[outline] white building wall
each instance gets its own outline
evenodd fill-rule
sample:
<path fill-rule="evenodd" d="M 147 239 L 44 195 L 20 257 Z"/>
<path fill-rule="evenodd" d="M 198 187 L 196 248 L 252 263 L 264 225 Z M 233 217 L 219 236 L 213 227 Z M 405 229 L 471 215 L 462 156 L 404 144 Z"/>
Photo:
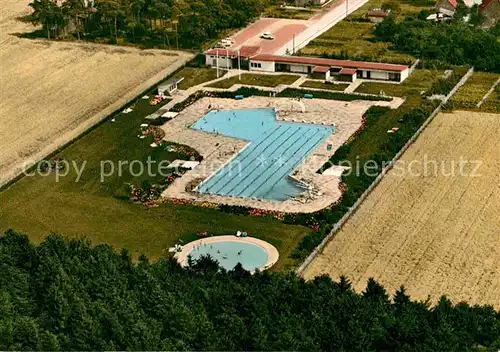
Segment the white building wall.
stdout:
<path fill-rule="evenodd" d="M 371 71 L 371 75 L 370 73 L 371 79 L 389 80 L 388 72 L 378 71 Z"/>
<path fill-rule="evenodd" d="M 296 64 L 297 65 L 291 64 L 290 67 L 290 72 L 303 73 L 308 73 L 308 66 L 304 65 L 300 65 Z"/>
<path fill-rule="evenodd" d="M 249 70 L 252 71 L 275 72 L 275 62 L 259 61 L 250 60 L 249 67 Z"/>
<path fill-rule="evenodd" d="M 331 74 L 330 76 L 330 71 L 327 71 L 325 74 L 325 80 L 328 80 L 326 81 L 330 80 Z"/>
<path fill-rule="evenodd" d="M 401 77 L 400 82 L 403 82 L 407 77 L 408 79 L 409 73 L 409 69 L 407 69 L 401 72 Z"/>
<path fill-rule="evenodd" d="M 219 56 L 218 59 L 218 64 L 219 68 L 229 68 L 229 69 L 233 68 L 232 65 L 232 59 L 230 58 L 226 58 L 226 56 Z M 215 55 L 205 55 L 206 61 L 206 65 L 209 66 L 216 67 L 217 65 L 217 56 Z"/>
<path fill-rule="evenodd" d="M 379 23 L 383 21 L 385 19 L 384 17 L 374 16 L 370 16 L 369 18 L 371 22 L 375 23 Z"/>

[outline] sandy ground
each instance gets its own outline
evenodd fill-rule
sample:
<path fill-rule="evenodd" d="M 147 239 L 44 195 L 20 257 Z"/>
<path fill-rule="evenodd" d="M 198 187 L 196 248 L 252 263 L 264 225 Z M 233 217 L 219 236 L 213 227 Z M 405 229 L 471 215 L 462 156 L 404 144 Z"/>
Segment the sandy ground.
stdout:
<path fill-rule="evenodd" d="M 78 43 L 51 42 L 43 40 L 21 39 L 11 34 L 32 31 L 34 27 L 15 20 L 15 18 L 27 12 L 28 0 L 2 0 L 0 7 L 0 185 L 19 174 L 21 168 L 26 164 L 42 158 L 74 138 L 87 129 L 181 66 L 185 61 L 191 58 L 191 54 L 180 52 L 169 52 L 157 50 L 141 50 L 120 47 Z"/>
<path fill-rule="evenodd" d="M 468 161 L 481 161 L 476 178 L 472 175 L 477 164 L 466 164 L 463 175 L 447 176 L 440 171 L 435 174 L 433 163 L 427 163 L 427 177 L 423 165 L 412 164 L 412 174 L 403 173 L 401 163 L 386 176 L 346 225 L 331 241 L 306 270 L 304 276 L 309 279 L 319 274 L 326 273 L 337 279 L 342 273 L 352 280 L 354 288 L 359 291 L 364 290 L 368 278 L 373 277 L 380 281 L 391 293 L 404 283 L 413 299 L 425 299 L 429 294 L 433 301 L 445 294 L 455 302 L 464 300 L 470 303 L 491 304 L 500 309 L 500 147 L 498 143 L 500 132 L 500 115 L 465 112 L 457 112 L 453 114 L 441 114 L 432 122 L 409 150 L 403 155 L 401 162 L 407 165 L 414 160 L 443 161 L 445 173 L 451 173 L 451 162 L 455 161 L 455 173 L 460 174 L 458 165 L 461 157 Z M 439 162 L 437 170 L 443 169 Z"/>

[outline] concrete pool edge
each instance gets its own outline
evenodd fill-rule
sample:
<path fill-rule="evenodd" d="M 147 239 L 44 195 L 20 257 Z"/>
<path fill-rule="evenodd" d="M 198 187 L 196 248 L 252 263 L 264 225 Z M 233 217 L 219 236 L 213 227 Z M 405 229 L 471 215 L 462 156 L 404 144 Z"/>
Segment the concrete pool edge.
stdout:
<path fill-rule="evenodd" d="M 312 196 L 301 199 L 293 199 L 281 202 L 258 199 L 229 197 L 193 192 L 192 183 L 198 184 L 210 176 L 231 158 L 235 156 L 249 143 L 235 138 L 207 133 L 188 128 L 208 112 L 207 106 L 211 105 L 221 109 L 249 109 L 276 107 L 283 111 L 297 106 L 287 98 L 252 96 L 241 100 L 224 98 L 204 97 L 184 109 L 176 118 L 169 121 L 161 127 L 166 133 L 165 140 L 188 145 L 199 151 L 204 158 L 200 165 L 174 181 L 162 194 L 166 202 L 183 202 L 203 206 L 211 204 L 242 206 L 251 208 L 288 213 L 311 213 L 328 207 L 340 198 L 342 193 L 339 187 L 340 176 L 321 174 L 316 172 L 362 125 L 362 116 L 371 105 L 388 106 L 389 102 L 366 101 L 362 100 L 350 102 L 319 99 L 305 100 L 306 112 L 288 111 L 288 116 L 278 116 L 279 120 L 295 122 L 307 121 L 307 123 L 333 125 L 337 128 L 336 133 L 330 135 L 320 148 L 325 149 L 329 143 L 333 148 L 325 152 L 318 148 L 299 166 L 294 177 L 311 182 L 314 188 Z"/>
<path fill-rule="evenodd" d="M 303 162 L 322 145 L 329 136 L 334 135 L 337 127 L 333 124 L 329 125 L 310 123 L 304 120 L 299 122 L 281 119 L 280 109 L 270 103 L 268 107 L 248 108 L 211 109 L 189 128 L 206 133 L 213 133 L 249 141 L 247 145 L 229 159 L 218 169 L 213 172 L 193 189 L 194 192 L 236 198 L 283 202 L 298 197 L 304 196 L 306 191 L 313 188 L 311 184 L 297 179 L 293 175 Z M 259 159 L 280 160 L 283 156 L 287 156 L 282 166 L 277 167 L 273 164 L 257 173 Z M 306 147 L 295 150 L 290 155 L 289 150 L 301 144 Z M 282 146 L 290 140 L 296 141 L 283 150 Z M 252 188 L 252 183 L 259 181 L 259 186 Z M 238 169 L 238 175 L 233 175 L 232 169 Z M 306 111 L 305 106 L 302 102 L 302 112 Z M 286 109 L 282 114 L 286 115 Z M 240 178 L 240 182 L 235 181 Z"/>
<path fill-rule="evenodd" d="M 175 254 L 174 257 L 182 267 L 187 265 L 188 256 L 195 247 L 204 244 L 223 242 L 243 242 L 255 245 L 261 247 L 267 254 L 268 258 L 266 263 L 255 270 L 263 271 L 268 269 L 274 265 L 279 259 L 279 252 L 272 244 L 254 237 L 237 237 L 233 235 L 224 235 L 220 236 L 216 236 L 208 237 L 193 241 L 183 246 L 182 251 Z"/>

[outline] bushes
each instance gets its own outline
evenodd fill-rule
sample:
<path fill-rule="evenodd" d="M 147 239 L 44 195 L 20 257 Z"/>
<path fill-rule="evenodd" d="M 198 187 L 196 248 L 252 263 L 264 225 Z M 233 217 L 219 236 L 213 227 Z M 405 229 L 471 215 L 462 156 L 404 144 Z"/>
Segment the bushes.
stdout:
<path fill-rule="evenodd" d="M 218 92 L 200 91 L 195 92 L 183 101 L 178 103 L 173 106 L 170 110 L 175 112 L 179 112 L 183 110 L 188 106 L 192 104 L 198 100 L 204 97 L 229 98 L 229 99 L 233 98 L 237 95 L 242 95 L 246 97 L 253 96 L 268 96 L 270 91 L 266 91 L 255 88 L 249 87 L 242 87 L 237 90 L 233 92 L 227 91 Z"/>
<path fill-rule="evenodd" d="M 303 98 L 305 94 L 311 94 L 314 98 L 323 99 L 337 100 L 344 101 L 367 100 L 374 101 L 392 101 L 392 98 L 388 97 L 384 97 L 371 95 L 366 95 L 348 94 L 340 92 L 313 91 L 309 90 L 293 88 L 287 88 L 275 96 L 280 97 L 284 97 Z"/>
<path fill-rule="evenodd" d="M 188 268 L 182 268 L 175 260 L 164 258 L 151 263 L 143 254 L 135 263 L 129 250 L 115 251 L 108 245 L 92 246 L 89 241 L 82 239 L 65 240 L 61 236 L 49 235 L 39 244 L 32 243 L 23 235 L 10 231 L 0 237 L 0 331 L 0 350 L 142 350 L 272 351 L 276 350 L 333 351 L 462 351 L 476 350 L 495 351 L 500 345 L 500 315 L 490 306 L 470 306 L 463 302 L 455 306 L 444 297 L 432 308 L 427 302 L 413 301 L 401 287 L 392 297 L 372 278 L 363 293 L 357 293 L 343 275 L 337 282 L 326 276 L 307 281 L 292 274 L 264 272 L 251 275 L 238 266 L 231 271 L 221 270 L 215 262 L 206 257 L 194 262 Z"/>
<path fill-rule="evenodd" d="M 477 70 L 493 72 L 500 72 L 500 44 L 493 30 L 488 31 L 459 21 L 436 23 L 430 22 L 420 17 L 407 17 L 402 23 L 396 23 L 390 15 L 386 20 L 376 26 L 373 33 L 378 41 L 390 41 L 396 50 L 424 59 L 441 61 L 455 65 L 473 65 Z"/>
<path fill-rule="evenodd" d="M 425 94 L 425 96 L 440 95 L 448 95 L 454 87 L 460 80 L 466 72 L 468 70 L 465 68 L 455 68 L 449 76 L 440 78 L 433 85 Z"/>

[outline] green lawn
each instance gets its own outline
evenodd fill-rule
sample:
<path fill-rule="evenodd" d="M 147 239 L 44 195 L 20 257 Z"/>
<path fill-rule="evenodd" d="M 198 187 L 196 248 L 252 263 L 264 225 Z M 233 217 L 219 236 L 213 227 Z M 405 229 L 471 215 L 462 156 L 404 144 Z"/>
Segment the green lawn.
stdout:
<path fill-rule="evenodd" d="M 217 78 L 217 70 L 210 68 L 201 68 L 185 67 L 176 73 L 175 76 L 184 77 L 184 80 L 179 84 L 178 89 L 184 90 L 196 85 L 213 80 Z M 222 77 L 227 71 L 219 70 L 220 77 Z"/>
<path fill-rule="evenodd" d="M 381 147 L 387 141 L 388 137 L 387 131 L 393 127 L 404 127 L 398 121 L 405 113 L 426 103 L 426 98 L 421 95 L 421 92 L 428 89 L 443 75 L 443 71 L 431 70 L 421 70 L 417 69 L 401 84 L 392 84 L 365 82 L 355 92 L 359 92 L 373 94 L 379 94 L 381 89 L 388 95 L 392 95 L 407 98 L 400 108 L 393 110 L 389 110 L 379 118 L 374 120 L 364 133 L 359 134 L 351 145 L 351 148 L 346 160 L 361 160 L 361 166 L 367 157 L 371 157 L 375 151 L 379 151 Z"/>
<path fill-rule="evenodd" d="M 344 91 L 349 85 L 350 84 L 344 83 L 334 84 L 330 83 L 326 83 L 321 81 L 308 80 L 303 83 L 302 83 L 300 87 L 321 89 L 337 91 Z"/>
<path fill-rule="evenodd" d="M 480 111 L 485 112 L 489 112 L 496 113 L 500 114 L 500 90 L 498 91 L 494 91 L 488 98 L 480 107 Z"/>
<path fill-rule="evenodd" d="M 143 117 L 155 110 L 147 100 L 139 100 L 133 113 L 115 115 L 116 122 L 106 121 L 60 152 L 59 156 L 70 162 L 76 162 L 79 166 L 86 161 L 86 166 L 79 182 L 75 182 L 76 171 L 56 182 L 54 175 L 46 177 L 38 176 L 23 178 L 0 193 L 1 214 L 0 219 L 0 233 L 10 228 L 28 234 L 32 240 L 39 242 L 48 234 L 54 232 L 70 237 L 87 236 L 95 243 L 108 243 L 117 248 L 129 248 L 135 257 L 142 252 L 154 260 L 165 255 L 167 249 L 181 239 L 185 242 L 192 240 L 197 232 L 206 231 L 215 234 L 230 234 L 240 230 L 246 231 L 251 235 L 268 241 L 277 247 L 280 253 L 280 260 L 274 269 L 284 269 L 295 262 L 288 257 L 291 251 L 296 248 L 300 240 L 312 231 L 306 227 L 287 225 L 272 219 L 235 215 L 196 206 L 164 204 L 157 208 L 148 209 L 123 199 L 128 181 L 137 184 L 150 177 L 135 177 L 125 170 L 120 178 L 116 173 L 101 183 L 100 178 L 101 161 L 112 160 L 116 165 L 118 161 L 147 160 L 148 156 L 157 161 L 188 157 L 157 148 L 151 148 L 152 136 L 142 140 L 137 137 L 140 124 L 146 122 Z"/>
<path fill-rule="evenodd" d="M 249 74 L 242 74 L 240 81 L 238 76 L 234 76 L 215 83 L 209 85 L 210 87 L 227 89 L 231 87 L 235 84 L 249 85 L 269 87 L 275 87 L 281 84 L 289 85 L 296 81 L 300 77 L 295 75 L 285 75 L 287 74 L 278 75 L 252 74 L 248 73 Z"/>
<path fill-rule="evenodd" d="M 444 71 L 438 70 L 416 69 L 403 83 L 399 84 L 388 83 L 368 82 L 363 83 L 354 91 L 359 93 L 376 94 L 384 93 L 384 95 L 401 97 L 413 95 L 420 95 L 421 92 L 429 89 L 433 82 L 444 75 Z"/>

